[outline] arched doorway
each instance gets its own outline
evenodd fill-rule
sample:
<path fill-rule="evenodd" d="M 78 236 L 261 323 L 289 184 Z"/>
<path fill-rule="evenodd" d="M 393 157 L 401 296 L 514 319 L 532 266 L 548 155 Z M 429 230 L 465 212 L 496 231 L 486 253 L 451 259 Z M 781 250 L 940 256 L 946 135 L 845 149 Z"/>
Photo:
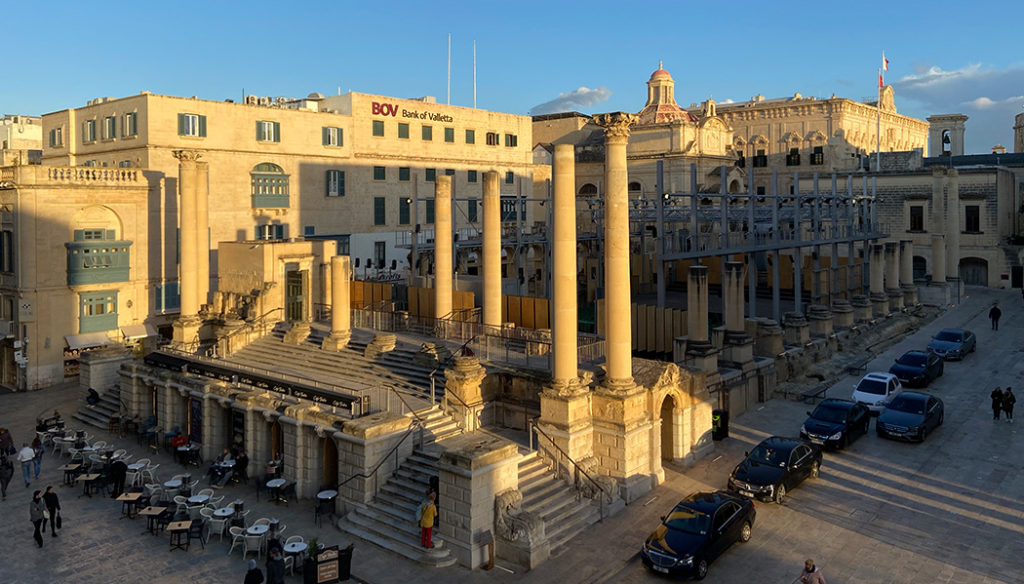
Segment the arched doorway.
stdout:
<path fill-rule="evenodd" d="M 284 443 L 283 430 L 279 421 L 275 420 L 270 427 L 270 458 L 271 460 L 279 456 L 281 459 L 283 464 L 284 457 L 283 453 Z"/>
<path fill-rule="evenodd" d="M 912 260 L 913 278 L 916 281 L 922 281 L 926 279 L 927 271 L 927 263 L 925 258 L 921 256 L 913 256 Z"/>
<path fill-rule="evenodd" d="M 338 481 L 338 453 L 334 439 L 328 436 L 322 439 L 322 472 L 321 485 L 336 488 Z"/>
<path fill-rule="evenodd" d="M 663 460 L 673 460 L 675 457 L 675 414 L 676 406 L 674 398 L 670 395 L 666 395 L 662 403 L 660 412 L 661 426 L 661 455 Z"/>
<path fill-rule="evenodd" d="M 965 285 L 969 285 L 988 286 L 988 268 L 986 260 L 979 258 L 962 258 L 960 262 L 960 277 Z"/>

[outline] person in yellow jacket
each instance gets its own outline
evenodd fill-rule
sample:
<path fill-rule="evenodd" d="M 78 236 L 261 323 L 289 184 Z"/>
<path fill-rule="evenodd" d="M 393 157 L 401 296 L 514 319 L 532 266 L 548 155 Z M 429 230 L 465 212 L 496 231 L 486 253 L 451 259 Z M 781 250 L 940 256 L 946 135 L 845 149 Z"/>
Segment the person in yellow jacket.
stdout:
<path fill-rule="evenodd" d="M 420 511 L 419 524 L 421 528 L 421 546 L 427 548 L 432 548 L 433 546 L 431 539 L 435 517 L 437 516 L 437 509 L 435 503 L 436 496 L 432 493 L 430 493 L 427 500 L 421 503 Z"/>

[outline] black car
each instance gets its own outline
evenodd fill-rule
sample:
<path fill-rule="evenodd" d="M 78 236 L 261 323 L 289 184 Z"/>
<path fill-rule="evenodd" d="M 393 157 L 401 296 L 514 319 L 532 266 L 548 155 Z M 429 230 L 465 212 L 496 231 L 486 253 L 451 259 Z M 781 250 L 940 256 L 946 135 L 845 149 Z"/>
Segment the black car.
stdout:
<path fill-rule="evenodd" d="M 915 392 L 903 392 L 895 398 L 880 415 L 876 424 L 876 430 L 879 436 L 909 440 L 924 441 L 928 433 L 942 424 L 944 417 L 944 405 L 941 399 L 927 394 Z"/>
<path fill-rule="evenodd" d="M 748 542 L 757 512 L 752 501 L 725 491 L 693 493 L 678 503 L 668 515 L 662 517 L 662 523 L 646 540 L 640 555 L 645 566 L 658 573 L 679 577 L 692 576 L 702 580 L 707 574 L 709 563 L 722 553 L 735 541 Z"/>
<path fill-rule="evenodd" d="M 787 492 L 809 477 L 818 478 L 822 455 L 820 447 L 802 440 L 774 436 L 763 441 L 747 454 L 747 458 L 732 471 L 728 483 L 729 489 L 739 492 L 743 496 L 769 501 L 773 500 L 781 504 L 784 500 Z"/>
<path fill-rule="evenodd" d="M 927 347 L 928 351 L 933 352 L 945 359 L 958 360 L 965 358 L 968 353 L 975 351 L 976 347 L 976 337 L 972 331 L 961 329 L 943 329 L 932 338 Z"/>
<path fill-rule="evenodd" d="M 800 437 L 813 443 L 827 447 L 843 448 L 849 445 L 857 438 L 867 433 L 870 425 L 870 412 L 866 406 L 850 400 L 836 399 L 825 399 L 812 412 L 808 412 L 808 418 L 801 428 Z"/>
<path fill-rule="evenodd" d="M 897 377 L 904 386 L 926 387 L 930 382 L 943 374 L 944 370 L 944 359 L 935 352 L 909 351 L 896 360 L 889 372 Z"/>

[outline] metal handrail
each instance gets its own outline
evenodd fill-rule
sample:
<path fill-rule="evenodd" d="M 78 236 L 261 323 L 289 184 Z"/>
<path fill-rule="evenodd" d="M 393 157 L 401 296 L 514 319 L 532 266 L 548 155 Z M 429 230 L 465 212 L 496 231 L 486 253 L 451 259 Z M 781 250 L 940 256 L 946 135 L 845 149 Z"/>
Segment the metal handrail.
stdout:
<path fill-rule="evenodd" d="M 409 429 L 396 444 L 392 447 L 390 451 L 381 457 L 380 461 L 373 467 L 369 474 L 360 473 L 352 475 L 337 485 L 337 489 L 340 493 L 342 487 L 349 482 L 357 478 L 361 478 L 368 479 L 373 478 L 376 482 L 376 475 L 378 470 L 393 453 L 395 457 L 395 470 L 399 466 L 397 450 L 411 434 L 418 428 L 422 430 L 422 426 L 418 421 L 414 421 Z M 373 491 L 376 495 L 376 486 Z"/>
<path fill-rule="evenodd" d="M 543 431 L 537 423 L 536 418 L 529 422 L 531 428 L 538 433 L 539 436 L 544 436 L 559 454 L 565 458 L 573 466 L 575 471 L 574 482 L 578 489 L 581 475 L 591 482 L 601 494 L 599 498 L 600 517 L 602 521 L 605 517 L 604 506 L 604 499 L 607 493 L 603 487 L 593 478 L 575 461 L 563 450 L 556 444 L 552 438 Z M 531 431 L 529 435 L 530 441 L 530 450 L 533 450 L 533 432 Z M 556 460 L 556 464 L 560 465 L 560 460 Z"/>

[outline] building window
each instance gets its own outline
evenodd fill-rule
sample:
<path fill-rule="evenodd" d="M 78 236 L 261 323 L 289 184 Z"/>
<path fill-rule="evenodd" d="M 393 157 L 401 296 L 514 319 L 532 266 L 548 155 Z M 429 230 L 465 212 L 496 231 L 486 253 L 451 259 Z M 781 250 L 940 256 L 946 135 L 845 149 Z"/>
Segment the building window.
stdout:
<path fill-rule="evenodd" d="M 5 230 L 0 238 L 0 271 L 7 273 L 14 273 L 15 269 L 15 265 L 14 261 L 15 255 L 13 231 Z"/>
<path fill-rule="evenodd" d="M 736 163 L 736 166 L 740 168 L 745 168 L 746 164 L 746 161 L 743 154 L 739 153 Z"/>
<path fill-rule="evenodd" d="M 49 131 L 49 147 L 63 147 L 63 135 L 62 128 L 54 128 Z"/>
<path fill-rule="evenodd" d="M 409 139 L 409 124 L 400 122 L 398 125 L 398 138 L 403 139 Z"/>
<path fill-rule="evenodd" d="M 444 174 L 448 176 L 454 176 L 455 174 L 455 170 L 453 169 L 445 169 Z"/>
<path fill-rule="evenodd" d="M 303 235 L 306 237 L 315 235 L 315 226 L 311 225 L 306 225 L 303 229 Z"/>
<path fill-rule="evenodd" d="M 505 183 L 508 184 L 512 184 L 514 183 L 515 175 L 513 171 L 508 171 L 506 174 L 505 179 Z"/>
<path fill-rule="evenodd" d="M 421 136 L 422 140 L 427 141 L 432 141 L 432 126 L 424 125 L 421 130 Z"/>
<path fill-rule="evenodd" d="M 131 168 L 132 164 L 130 160 L 123 160 L 118 162 L 118 167 L 123 168 Z"/>
<path fill-rule="evenodd" d="M 511 134 L 505 134 L 505 147 L 517 147 L 518 141 L 517 135 Z"/>
<path fill-rule="evenodd" d="M 102 134 L 102 140 L 111 140 L 116 138 L 116 116 L 109 116 L 104 118 L 103 117 Z"/>
<path fill-rule="evenodd" d="M 289 175 L 285 174 L 280 166 L 270 163 L 261 163 L 251 170 L 251 195 L 253 208 L 287 208 L 289 204 Z"/>
<path fill-rule="evenodd" d="M 380 120 L 372 120 L 372 135 L 377 136 L 384 137 L 384 122 Z"/>
<path fill-rule="evenodd" d="M 201 137 L 206 137 L 206 116 L 194 114 L 178 113 L 178 135 L 182 136 Z"/>
<path fill-rule="evenodd" d="M 474 223 L 478 221 L 478 213 L 477 200 L 473 199 L 468 201 L 467 210 L 467 218 L 470 223 Z"/>
<path fill-rule="evenodd" d="M 924 207 L 921 205 L 914 205 L 909 208 L 910 214 L 910 223 L 909 230 L 913 231 L 924 232 Z"/>
<path fill-rule="evenodd" d="M 256 121 L 256 140 L 262 142 L 280 142 L 280 134 L 279 130 L 280 126 L 279 122 L 269 121 Z"/>
<path fill-rule="evenodd" d="M 465 132 L 465 144 L 475 144 L 475 131 L 468 128 Z"/>
<path fill-rule="evenodd" d="M 980 224 L 980 207 L 976 205 L 969 205 L 965 207 L 965 231 L 969 233 L 981 233 Z"/>
<path fill-rule="evenodd" d="M 386 225 L 386 210 L 385 197 L 374 197 L 374 225 Z"/>
<path fill-rule="evenodd" d="M 486 144 L 492 146 L 498 145 L 498 134 L 494 132 L 488 132 L 486 135 Z"/>
<path fill-rule="evenodd" d="M 427 168 L 425 171 L 425 180 L 428 182 L 434 182 L 436 178 L 436 169 L 431 168 Z"/>
<path fill-rule="evenodd" d="M 138 114 L 135 112 L 131 112 L 124 115 L 122 123 L 122 136 L 125 137 L 138 136 Z"/>
<path fill-rule="evenodd" d="M 255 238 L 258 240 L 278 240 L 285 239 L 285 232 L 284 225 L 280 224 L 265 224 L 255 226 Z"/>
<path fill-rule="evenodd" d="M 516 199 L 511 197 L 501 197 L 501 222 L 512 222 L 516 221 Z M 520 209 L 520 218 L 525 221 L 526 217 L 526 206 L 525 201 L 520 201 L 519 207 Z"/>
<path fill-rule="evenodd" d="M 322 127 L 322 145 L 339 147 L 343 146 L 343 132 L 342 128 L 334 127 Z"/>
<path fill-rule="evenodd" d="M 477 178 L 477 171 L 475 170 L 468 170 L 467 173 L 467 182 L 472 183 L 476 183 L 478 179 Z"/>
<path fill-rule="evenodd" d="M 410 167 L 399 167 L 399 181 L 405 182 L 409 181 L 411 176 L 411 172 Z"/>
<path fill-rule="evenodd" d="M 454 143 L 454 128 L 448 127 L 444 127 L 444 141 L 450 143 Z"/>
<path fill-rule="evenodd" d="M 97 123 L 95 119 L 91 120 L 86 120 L 83 124 L 82 138 L 83 142 L 95 142 L 97 138 Z"/>
<path fill-rule="evenodd" d="M 823 152 L 823 146 L 815 146 L 812 153 L 810 163 L 812 165 L 824 165 Z"/>
<path fill-rule="evenodd" d="M 407 197 L 399 197 L 398 210 L 399 208 L 399 225 L 409 225 L 410 223 L 411 200 Z"/>
<path fill-rule="evenodd" d="M 106 331 L 117 328 L 117 291 L 110 292 L 88 293 L 80 295 L 80 314 L 79 333 L 85 333 Z"/>
<path fill-rule="evenodd" d="M 800 156 L 798 148 L 791 148 L 786 158 L 786 166 L 800 166 Z"/>
<path fill-rule="evenodd" d="M 386 168 L 383 166 L 373 166 L 373 180 L 378 181 L 382 181 L 386 180 Z"/>
<path fill-rule="evenodd" d="M 386 262 L 386 242 L 382 241 L 376 241 L 374 244 L 374 265 L 379 269 L 384 269 Z"/>
<path fill-rule="evenodd" d="M 345 196 L 345 172 L 341 170 L 326 170 L 326 197 L 338 197 Z"/>
<path fill-rule="evenodd" d="M 767 157 L 764 149 L 758 149 L 754 158 L 753 163 L 753 168 L 762 168 L 767 167 Z"/>
<path fill-rule="evenodd" d="M 425 199 L 425 224 L 433 224 L 435 220 L 435 199 Z"/>

